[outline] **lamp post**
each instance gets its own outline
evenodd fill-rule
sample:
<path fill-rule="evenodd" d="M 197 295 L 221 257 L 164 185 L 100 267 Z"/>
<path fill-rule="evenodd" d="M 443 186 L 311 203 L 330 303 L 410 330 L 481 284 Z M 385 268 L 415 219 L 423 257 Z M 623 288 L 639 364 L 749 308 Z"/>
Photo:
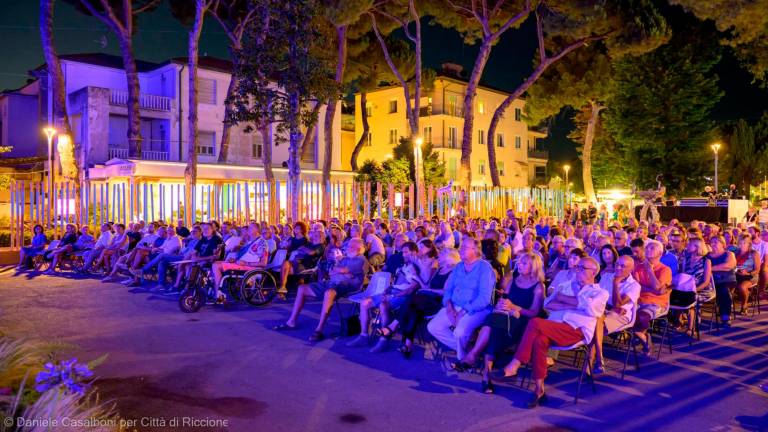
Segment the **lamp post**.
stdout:
<path fill-rule="evenodd" d="M 719 190 L 718 187 L 718 153 L 721 146 L 720 142 L 710 145 L 713 150 L 715 155 L 714 162 L 715 166 L 714 175 L 714 184 L 715 194 L 717 195 Z"/>
<path fill-rule="evenodd" d="M 421 194 L 422 183 L 421 179 L 422 175 L 422 150 L 423 138 L 419 136 L 414 139 L 414 165 L 415 171 L 416 193 L 416 199 L 414 200 L 416 207 L 418 216 L 422 216 L 422 208 L 420 200 Z"/>
<path fill-rule="evenodd" d="M 53 200 L 52 194 L 53 192 L 53 186 L 55 170 L 53 164 L 53 138 L 57 132 L 55 128 L 50 126 L 43 129 L 44 133 L 46 134 L 48 146 L 48 191 L 49 197 L 48 201 L 50 206 L 52 206 Z"/>

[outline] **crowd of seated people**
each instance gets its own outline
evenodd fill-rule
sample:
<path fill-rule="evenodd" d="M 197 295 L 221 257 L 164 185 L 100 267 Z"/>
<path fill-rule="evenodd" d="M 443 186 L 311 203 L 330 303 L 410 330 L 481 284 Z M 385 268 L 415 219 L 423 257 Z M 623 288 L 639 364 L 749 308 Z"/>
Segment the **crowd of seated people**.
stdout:
<path fill-rule="evenodd" d="M 535 386 L 530 406 L 547 403 L 544 381 L 557 353 L 550 348 L 589 345 L 595 375 L 607 370 L 603 344 L 607 336 L 625 331 L 646 355 L 652 353 L 651 323 L 666 318 L 681 332 L 693 337 L 703 304 L 716 305 L 719 320 L 726 329 L 734 322 L 734 316 L 749 313 L 749 299 L 766 288 L 768 233 L 759 225 L 742 223 L 730 228 L 695 221 L 686 226 L 674 220 L 666 224 L 629 220 L 624 224 L 602 218 L 592 221 L 534 217 L 523 223 L 511 209 L 504 218 L 440 219 L 341 221 L 334 219 L 272 225 L 251 221 L 241 227 L 232 222 L 202 221 L 186 228 L 181 220 L 175 226 L 160 222 L 101 225 L 96 239 L 87 228 L 69 224 L 55 247 L 46 247 L 50 241 L 41 225 L 33 226 L 30 245 L 20 250 L 19 270 L 29 267 L 33 259 L 50 261 L 47 274 L 58 274 L 72 255 L 82 256 L 82 273 L 102 276 L 104 282 L 118 282 L 176 296 L 196 266 L 208 266 L 219 304 L 227 302 L 227 293 L 220 289 L 225 274 L 260 269 L 274 272 L 278 293 L 284 297 L 294 291 L 290 315 L 274 329 L 287 332 L 302 328 L 300 317 L 308 300 L 321 301 L 320 317 L 309 337 L 310 342 L 323 341 L 329 314 L 338 300 L 358 293 L 360 332 L 345 343 L 349 347 L 370 347 L 371 354 L 387 351 L 393 336 L 401 335 L 398 351 L 407 359 L 414 353 L 416 333 L 421 325 L 442 345 L 457 353 L 451 367 L 459 372 L 478 368 L 482 375 L 481 391 L 493 394 L 495 382 L 517 375 L 521 366 L 530 365 Z M 386 273 L 388 284 L 381 290 L 364 295 L 366 284 L 378 272 Z"/>

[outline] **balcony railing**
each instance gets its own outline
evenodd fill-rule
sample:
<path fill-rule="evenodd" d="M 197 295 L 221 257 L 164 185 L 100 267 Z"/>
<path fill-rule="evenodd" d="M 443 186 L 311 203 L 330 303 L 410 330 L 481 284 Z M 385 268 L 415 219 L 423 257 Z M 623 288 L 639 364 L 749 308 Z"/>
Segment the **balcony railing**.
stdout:
<path fill-rule="evenodd" d="M 142 150 L 142 160 L 165 161 L 169 161 L 169 152 L 165 151 Z M 128 148 L 114 147 L 109 147 L 108 152 L 108 159 L 118 158 L 121 159 L 127 159 L 129 156 Z"/>
<path fill-rule="evenodd" d="M 167 97 L 145 94 L 140 94 L 139 99 L 139 107 L 142 109 L 158 111 L 171 111 L 171 98 Z M 111 90 L 110 97 L 110 104 L 117 106 L 126 106 L 128 102 L 128 91 Z"/>
<path fill-rule="evenodd" d="M 432 106 L 420 107 L 419 114 L 422 117 L 433 115 L 445 115 L 457 117 L 463 117 L 463 106 L 459 105 L 450 105 L 450 104 L 443 107 L 434 105 Z"/>
<path fill-rule="evenodd" d="M 528 157 L 531 158 L 544 159 L 548 159 L 548 151 L 544 150 L 532 149 L 528 149 Z"/>

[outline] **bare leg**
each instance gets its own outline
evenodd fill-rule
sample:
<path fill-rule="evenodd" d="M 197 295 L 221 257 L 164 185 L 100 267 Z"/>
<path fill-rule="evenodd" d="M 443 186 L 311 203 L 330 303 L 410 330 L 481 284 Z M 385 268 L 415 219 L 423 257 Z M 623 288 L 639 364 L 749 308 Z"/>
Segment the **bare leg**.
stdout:
<path fill-rule="evenodd" d="M 322 332 L 324 326 L 327 320 L 330 310 L 333 305 L 334 301 L 336 297 L 336 290 L 332 289 L 325 290 L 324 297 L 320 317 L 316 331 Z"/>
<path fill-rule="evenodd" d="M 480 330 L 476 342 L 472 349 L 466 354 L 464 358 L 464 362 L 468 364 L 473 365 L 477 362 L 478 357 L 480 356 L 487 346 L 489 342 L 491 334 L 491 328 L 488 326 L 483 326 Z"/>
<path fill-rule="evenodd" d="M 749 295 L 749 290 L 751 286 L 751 281 L 745 281 L 738 284 L 737 289 L 737 293 L 739 298 L 740 304 L 740 311 L 745 311 L 747 307 L 747 303 Z"/>
<path fill-rule="evenodd" d="M 360 304 L 360 311 L 359 316 L 361 327 L 361 336 L 367 336 L 369 327 L 370 315 L 370 309 L 373 308 L 373 301 L 369 298 L 365 298 Z"/>
<path fill-rule="evenodd" d="M 281 272 L 281 282 L 280 286 L 282 290 L 287 290 L 287 282 L 288 278 L 292 273 L 292 265 L 289 261 L 285 261 L 282 265 Z"/>
<path fill-rule="evenodd" d="M 604 326 L 605 317 L 601 315 L 597 320 L 595 329 L 595 333 L 594 344 L 595 348 L 592 352 L 592 355 L 590 361 L 593 362 L 596 360 L 595 364 L 599 367 L 603 365 L 604 361 L 603 354 Z"/>
<path fill-rule="evenodd" d="M 306 297 L 315 297 L 313 292 L 308 285 L 301 285 L 298 290 L 290 317 L 286 322 L 287 325 L 291 327 L 295 327 L 297 318 L 305 303 Z"/>

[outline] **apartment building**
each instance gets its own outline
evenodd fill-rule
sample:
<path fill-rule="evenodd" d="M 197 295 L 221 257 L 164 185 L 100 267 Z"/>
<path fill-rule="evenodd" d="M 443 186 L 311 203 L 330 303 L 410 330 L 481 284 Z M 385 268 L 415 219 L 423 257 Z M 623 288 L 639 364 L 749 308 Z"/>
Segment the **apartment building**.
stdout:
<path fill-rule="evenodd" d="M 186 58 L 174 58 L 162 63 L 137 61 L 141 93 L 139 101 L 142 139 L 142 153 L 140 158 L 129 158 L 127 132 L 127 89 L 121 57 L 98 53 L 65 55 L 60 57 L 65 80 L 68 110 L 74 142 L 83 146 L 90 179 L 139 178 L 149 181 L 183 181 L 183 174 L 188 155 L 188 71 Z M 199 165 L 198 174 L 199 181 L 217 181 L 263 179 L 262 153 L 265 145 L 259 132 L 245 132 L 245 125 L 232 127 L 228 164 L 217 164 L 224 124 L 225 99 L 230 80 L 231 63 L 225 60 L 204 56 L 199 59 L 198 80 L 199 86 L 198 120 L 199 140 L 197 151 Z M 0 99 L 0 140 L 13 146 L 13 153 L 5 156 L 47 158 L 47 147 L 41 129 L 52 122 L 51 97 L 48 73 L 44 64 L 33 71 L 33 80 L 20 89 L 5 93 Z M 302 157 L 303 177 L 308 180 L 320 180 L 324 151 L 322 141 L 324 125 L 319 124 L 309 148 Z M 339 180 L 351 180 L 353 174 L 341 171 L 340 130 L 340 110 L 333 127 L 334 147 L 332 166 L 333 174 Z M 287 179 L 287 171 L 283 164 L 288 160 L 288 144 L 273 145 L 273 165 L 276 178 Z M 8 115 L 21 112 L 2 108 L 11 103 L 24 107 L 23 126 Z"/>
<path fill-rule="evenodd" d="M 491 179 L 488 163 L 488 145 L 496 146 L 497 165 L 502 186 L 509 187 L 521 187 L 545 183 L 548 154 L 537 146 L 537 139 L 547 137 L 543 133 L 530 130 L 522 118 L 525 102 L 522 98 L 511 103 L 497 129 L 493 142 L 488 142 L 487 133 L 494 111 L 509 94 L 482 85 L 477 91 L 474 108 L 475 116 L 471 160 L 473 175 L 473 185 L 491 185 Z M 447 180 L 458 178 L 460 165 L 464 107 L 463 102 L 467 82 L 457 76 L 459 71 L 455 65 L 444 65 L 444 73 L 438 76 L 432 89 L 423 93 L 420 103 L 420 132 L 425 143 L 430 143 L 445 163 Z M 401 86 L 392 86 L 379 89 L 368 93 L 365 114 L 356 109 L 354 117 L 354 142 L 361 138 L 362 132 L 362 115 L 367 115 L 370 131 L 359 157 L 360 164 L 367 159 L 382 160 L 391 154 L 400 137 L 409 135 L 409 125 L 406 117 L 405 98 Z M 360 106 L 360 95 L 357 93 L 355 107 Z"/>

